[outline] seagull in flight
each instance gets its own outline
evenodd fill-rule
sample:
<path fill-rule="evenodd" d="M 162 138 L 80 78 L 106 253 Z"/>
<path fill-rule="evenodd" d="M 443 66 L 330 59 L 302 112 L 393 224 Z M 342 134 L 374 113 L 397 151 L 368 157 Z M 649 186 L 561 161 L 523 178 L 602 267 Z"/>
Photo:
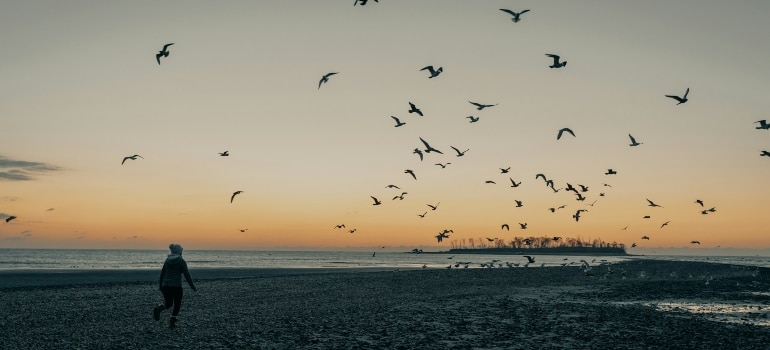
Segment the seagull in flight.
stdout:
<path fill-rule="evenodd" d="M 163 57 L 168 57 L 169 54 L 168 47 L 174 44 L 175 43 L 168 43 L 163 46 L 163 49 L 156 54 L 156 60 L 160 66 L 160 58 Z"/>
<path fill-rule="evenodd" d="M 469 149 L 465 149 L 467 150 L 461 152 L 459 149 L 453 146 L 449 146 L 457 153 L 456 156 L 459 157 L 464 156 L 467 151 L 469 151 Z"/>
<path fill-rule="evenodd" d="M 402 126 L 406 124 L 405 122 L 401 122 L 398 117 L 392 116 L 391 117 L 396 123 L 397 124 L 393 127 L 398 127 Z"/>
<path fill-rule="evenodd" d="M 517 13 L 508 9 L 499 9 L 499 10 L 509 14 L 514 17 L 511 18 L 511 19 L 514 23 L 518 23 L 520 20 L 520 16 L 525 13 L 530 11 L 531 10 L 527 9 Z"/>
<path fill-rule="evenodd" d="M 423 157 L 423 152 L 419 149 L 417 148 L 416 147 L 412 153 L 417 154 L 419 156 L 421 161 L 422 161 L 424 156 Z"/>
<path fill-rule="evenodd" d="M 425 151 L 426 153 L 435 152 L 441 154 L 443 154 L 444 153 L 430 146 L 425 140 L 420 137 L 420 141 L 423 143 L 426 148 Z"/>
<path fill-rule="evenodd" d="M 760 157 L 761 156 L 765 156 L 770 157 L 770 151 L 761 151 Z"/>
<path fill-rule="evenodd" d="M 124 164 L 126 160 L 131 159 L 131 160 L 135 160 L 138 158 L 136 157 L 144 159 L 140 155 L 136 154 L 132 156 L 128 156 L 124 157 L 121 164 Z"/>
<path fill-rule="evenodd" d="M 560 62 L 560 56 L 553 54 L 546 54 L 546 56 L 553 58 L 553 64 L 550 66 L 548 67 L 553 68 L 557 68 L 566 67 L 567 63 L 567 61 Z"/>
<path fill-rule="evenodd" d="M 223 152 L 217 153 L 221 156 L 225 157 L 230 155 L 229 152 L 230 151 L 225 151 Z"/>
<path fill-rule="evenodd" d="M 467 101 L 471 104 L 475 106 L 476 106 L 477 110 L 483 110 L 484 108 L 496 106 L 498 104 L 491 105 L 478 103 L 470 101 Z"/>
<path fill-rule="evenodd" d="M 409 109 L 408 113 L 415 113 L 419 115 L 419 116 L 423 116 L 423 112 L 415 106 L 416 105 L 411 102 L 408 102 L 410 106 L 410 111 Z"/>
<path fill-rule="evenodd" d="M 674 95 L 665 95 L 665 97 L 668 97 L 678 101 L 677 105 L 685 103 L 688 101 L 687 95 L 689 94 L 689 89 L 688 87 L 683 97 L 679 97 Z"/>
<path fill-rule="evenodd" d="M 231 196 L 231 203 L 232 203 L 236 195 L 237 195 L 243 192 L 243 191 L 238 190 L 240 191 L 235 191 Z"/>
<path fill-rule="evenodd" d="M 696 199 L 694 203 L 696 203 L 700 205 L 702 207 L 704 206 L 704 202 L 702 200 L 698 199 Z"/>
<path fill-rule="evenodd" d="M 573 131 L 569 128 L 563 128 L 559 130 L 557 136 L 557 140 L 558 140 L 562 137 L 563 133 L 567 132 L 568 133 L 575 137 L 575 135 Z"/>
<path fill-rule="evenodd" d="M 385 187 L 387 188 L 392 188 L 399 189 L 401 188 L 397 186 L 392 184 L 390 184 Z"/>
<path fill-rule="evenodd" d="M 649 240 L 651 239 L 647 236 L 642 236 L 641 239 L 645 240 Z"/>
<path fill-rule="evenodd" d="M 761 124 L 754 129 L 763 129 L 767 130 L 770 129 L 770 124 L 768 124 L 766 120 L 760 120 L 755 122 Z"/>
<path fill-rule="evenodd" d="M 409 174 L 416 180 L 417 180 L 415 173 L 410 169 L 407 169 L 403 172 Z"/>
<path fill-rule="evenodd" d="M 510 228 L 508 224 L 502 224 L 501 226 L 501 230 L 502 229 L 510 230 Z"/>
<path fill-rule="evenodd" d="M 669 221 L 667 221 L 663 223 L 660 228 L 662 228 L 666 226 L 671 222 Z"/>
<path fill-rule="evenodd" d="M 523 207 L 523 202 L 519 200 L 514 200 L 516 203 L 516 207 Z"/>
<path fill-rule="evenodd" d="M 369 0 L 355 0 L 354 5 L 355 7 L 358 3 L 359 4 L 362 6 L 366 5 L 368 1 Z M 373 1 L 378 2 L 378 0 L 375 0 Z"/>
<path fill-rule="evenodd" d="M 499 168 L 502 174 L 503 173 L 508 173 L 510 171 L 511 167 L 510 166 L 506 168 Z"/>
<path fill-rule="evenodd" d="M 636 146 L 643 144 L 638 142 L 637 142 L 634 137 L 630 134 L 628 134 L 629 138 L 630 138 L 631 144 L 628 145 L 633 147 Z"/>
<path fill-rule="evenodd" d="M 447 165 L 452 164 L 449 162 L 445 163 L 438 163 L 434 164 L 437 165 L 441 167 L 442 169 L 446 168 Z"/>
<path fill-rule="evenodd" d="M 443 72 L 443 67 L 439 67 L 438 69 L 433 69 L 435 68 L 431 65 L 420 69 L 420 71 L 426 70 L 427 69 L 428 70 L 430 74 L 429 78 L 433 78 L 437 76 Z"/>
<path fill-rule="evenodd" d="M 240 233 L 241 231 L 242 233 L 247 231 L 249 229 L 247 228 L 245 229 L 239 229 Z"/>
<path fill-rule="evenodd" d="M 383 203 L 375 197 L 373 196 L 369 196 L 373 199 L 374 203 L 372 205 L 380 205 Z"/>
<path fill-rule="evenodd" d="M 319 81 L 318 86 L 318 88 L 319 90 L 323 83 L 328 83 L 330 77 L 336 74 L 338 74 L 338 72 L 331 72 L 322 76 L 322 77 Z"/>
<path fill-rule="evenodd" d="M 334 227 L 336 229 L 345 228 L 345 225 L 343 224 L 339 224 Z"/>
<path fill-rule="evenodd" d="M 492 180 L 486 180 L 485 183 L 490 184 L 496 184 L 496 182 Z"/>
<path fill-rule="evenodd" d="M 398 199 L 402 200 L 404 199 L 404 195 L 409 194 L 406 192 L 402 192 L 400 195 L 393 197 L 393 200 Z"/>
<path fill-rule="evenodd" d="M 440 203 L 439 201 L 436 205 L 426 204 L 428 206 L 434 211 L 437 210 L 437 206 L 438 207 Z"/>
<path fill-rule="evenodd" d="M 616 171 L 612 169 L 608 169 L 606 173 L 604 174 L 607 175 L 614 175 L 618 173 Z"/>
<path fill-rule="evenodd" d="M 699 244 L 699 245 L 702 243 L 698 242 L 700 241 L 694 240 L 689 243 L 694 244 Z"/>
<path fill-rule="evenodd" d="M 513 187 L 513 188 L 517 187 L 521 185 L 521 181 L 517 183 L 511 178 L 509 177 L 510 182 L 511 180 L 511 187 Z"/>
<path fill-rule="evenodd" d="M 8 216 L 5 220 L 6 223 L 10 222 L 12 220 L 16 219 L 17 217 L 12 215 L 10 216 Z"/>
<path fill-rule="evenodd" d="M 573 217 L 577 223 L 578 222 L 580 217 L 581 212 L 586 212 L 589 210 L 582 209 L 578 209 L 574 215 L 573 216 Z"/>
<path fill-rule="evenodd" d="M 653 207 L 663 207 L 659 205 L 648 199 L 646 199 L 649 204 L 648 205 L 648 206 Z"/>
<path fill-rule="evenodd" d="M 527 258 L 528 262 L 529 263 L 533 263 L 535 262 L 535 258 L 531 256 L 529 256 L 527 255 L 522 257 Z"/>
<path fill-rule="evenodd" d="M 422 214 L 416 214 L 422 218 L 424 218 L 427 213 L 427 211 Z"/>
<path fill-rule="evenodd" d="M 521 229 L 526 229 L 527 227 L 527 223 L 519 223 Z"/>
<path fill-rule="evenodd" d="M 466 118 L 470 119 L 469 123 L 473 123 L 478 122 L 480 118 L 479 117 L 470 116 L 466 117 Z"/>

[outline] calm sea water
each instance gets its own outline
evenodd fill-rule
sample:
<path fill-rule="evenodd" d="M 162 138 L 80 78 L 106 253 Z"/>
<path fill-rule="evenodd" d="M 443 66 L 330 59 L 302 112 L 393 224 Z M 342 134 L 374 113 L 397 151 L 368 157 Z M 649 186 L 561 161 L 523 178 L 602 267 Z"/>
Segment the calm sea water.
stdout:
<path fill-rule="evenodd" d="M 184 257 L 190 266 L 216 268 L 231 267 L 266 268 L 356 268 L 363 267 L 412 268 L 425 266 L 433 268 L 441 268 L 457 264 L 461 267 L 479 268 L 494 261 L 495 266 L 508 263 L 523 265 L 528 261 L 521 255 L 465 254 L 418 254 L 399 252 L 377 252 L 373 257 L 373 252 L 349 251 L 236 251 L 214 250 L 185 250 Z M 17 269 L 156 269 L 161 266 L 167 254 L 165 250 L 35 249 L 0 249 L 0 270 Z M 737 257 L 669 256 L 646 256 L 642 258 L 729 263 L 742 265 L 770 267 L 770 257 L 741 256 Z M 624 256 L 577 256 L 541 255 L 535 257 L 537 262 L 529 266 L 559 266 L 563 264 L 578 264 L 581 259 L 598 264 L 604 261 L 611 263 L 640 257 Z"/>

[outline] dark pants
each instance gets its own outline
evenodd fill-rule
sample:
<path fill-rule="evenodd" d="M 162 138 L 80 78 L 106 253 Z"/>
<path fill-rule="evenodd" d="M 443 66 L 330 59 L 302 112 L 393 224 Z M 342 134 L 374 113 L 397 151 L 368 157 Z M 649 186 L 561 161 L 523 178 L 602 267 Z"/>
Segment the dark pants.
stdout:
<path fill-rule="evenodd" d="M 178 316 L 180 309 L 183 296 L 183 288 L 175 286 L 163 286 L 161 290 L 164 297 L 164 305 L 166 309 L 173 307 L 172 316 Z"/>

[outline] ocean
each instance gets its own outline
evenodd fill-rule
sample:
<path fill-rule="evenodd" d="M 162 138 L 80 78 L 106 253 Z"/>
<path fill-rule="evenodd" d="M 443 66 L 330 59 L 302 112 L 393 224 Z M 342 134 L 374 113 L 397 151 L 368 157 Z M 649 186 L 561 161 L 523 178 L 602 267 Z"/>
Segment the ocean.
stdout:
<path fill-rule="evenodd" d="M 438 268 L 455 267 L 482 268 L 492 263 L 494 267 L 504 267 L 515 264 L 522 268 L 528 261 L 521 255 L 427 253 L 353 251 L 256 251 L 234 250 L 184 250 L 184 257 L 190 267 L 201 268 L 363 268 L 367 267 L 382 268 Z M 0 270 L 41 269 L 160 269 L 167 254 L 167 250 L 71 249 L 0 249 Z M 586 260 L 592 264 L 611 263 L 633 259 L 658 259 L 684 261 L 698 261 L 762 267 L 770 267 L 770 257 L 756 256 L 673 256 L 659 255 L 637 256 L 604 256 L 540 255 L 535 257 L 536 262 L 529 266 L 546 266 L 579 265 L 581 260 Z"/>

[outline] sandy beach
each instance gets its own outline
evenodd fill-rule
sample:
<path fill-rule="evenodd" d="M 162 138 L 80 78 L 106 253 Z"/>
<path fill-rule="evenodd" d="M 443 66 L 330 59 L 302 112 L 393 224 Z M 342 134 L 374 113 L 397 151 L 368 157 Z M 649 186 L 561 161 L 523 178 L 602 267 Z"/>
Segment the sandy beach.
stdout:
<path fill-rule="evenodd" d="M 155 281 L 158 271 L 45 272 L 41 271 L 0 272 L 0 349 L 151 349 L 174 348 L 201 349 L 490 349 L 767 349 L 770 344 L 770 271 L 761 268 L 702 263 L 634 260 L 611 265 L 593 264 L 589 276 L 578 266 L 555 267 L 386 270 L 291 270 L 271 269 L 191 270 L 200 291 L 186 290 L 178 328 L 168 328 L 168 311 L 159 322 L 152 320 L 152 307 L 162 300 Z"/>

